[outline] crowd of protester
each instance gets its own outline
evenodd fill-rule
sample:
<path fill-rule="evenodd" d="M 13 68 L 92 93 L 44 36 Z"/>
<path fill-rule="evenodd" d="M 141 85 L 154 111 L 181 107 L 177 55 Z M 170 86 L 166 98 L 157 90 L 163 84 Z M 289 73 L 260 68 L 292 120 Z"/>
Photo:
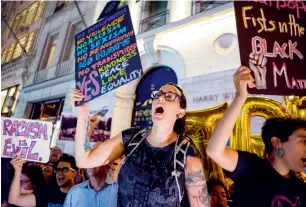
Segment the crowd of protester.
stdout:
<path fill-rule="evenodd" d="M 224 169 L 225 174 L 234 181 L 233 195 L 229 195 L 228 189 L 220 180 L 211 179 L 206 182 L 201 163 L 201 158 L 191 140 L 178 134 L 184 135 L 186 100 L 182 90 L 174 84 L 167 84 L 154 94 L 153 109 L 155 124 L 151 130 L 135 128 L 128 129 L 111 139 L 87 148 L 88 140 L 83 141 L 87 134 L 88 122 L 79 118 L 76 136 L 76 159 L 70 155 L 63 153 L 59 147 L 52 148 L 50 153 L 49 162 L 45 164 L 28 162 L 17 156 L 10 160 L 11 165 L 7 174 L 7 182 L 2 184 L 2 206 L 37 206 L 41 207 L 104 206 L 110 207 L 141 206 L 157 206 L 226 207 L 305 206 L 306 202 L 306 184 L 296 177 L 296 173 L 301 172 L 306 169 L 306 121 L 302 119 L 288 118 L 273 118 L 267 119 L 262 128 L 262 137 L 268 157 L 262 158 L 253 153 L 230 149 L 226 145 L 242 107 L 247 98 L 247 86 L 254 87 L 253 79 L 248 68 L 241 66 L 233 77 L 237 91 L 236 96 L 229 108 L 219 122 L 208 143 L 207 152 L 208 156 Z M 79 111 L 79 116 L 87 118 L 88 106 L 84 105 Z M 78 90 L 74 92 L 75 101 L 81 101 L 83 96 Z M 165 131 L 170 134 L 164 142 L 156 142 L 154 138 L 164 138 Z M 77 164 L 81 167 L 86 169 L 78 169 Z"/>
<path fill-rule="evenodd" d="M 73 156 L 63 153 L 59 147 L 53 147 L 50 153 L 49 162 L 45 164 L 41 163 L 29 162 L 22 160 L 18 155 L 10 160 L 10 165 L 8 165 L 8 158 L 2 158 L 2 162 L 7 163 L 1 171 L 7 171 L 7 176 L 8 180 L 2 182 L 1 207 L 8 207 L 19 206 L 24 207 L 28 206 L 49 207 L 54 207 L 91 206 L 103 206 L 112 207 L 116 206 L 116 197 L 117 188 L 114 175 L 116 170 L 116 165 L 112 168 L 108 165 L 101 166 L 96 168 L 88 169 L 77 169 L 75 158 Z M 108 181 L 106 180 L 108 176 Z"/>

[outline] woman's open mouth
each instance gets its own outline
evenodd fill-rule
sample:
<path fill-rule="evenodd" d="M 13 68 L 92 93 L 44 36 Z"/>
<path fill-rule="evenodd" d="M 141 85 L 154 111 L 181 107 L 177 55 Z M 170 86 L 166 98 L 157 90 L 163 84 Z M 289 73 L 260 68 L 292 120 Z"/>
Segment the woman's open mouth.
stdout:
<path fill-rule="evenodd" d="M 155 113 L 156 115 L 160 115 L 164 113 L 164 111 L 163 107 L 158 107 L 155 109 Z"/>

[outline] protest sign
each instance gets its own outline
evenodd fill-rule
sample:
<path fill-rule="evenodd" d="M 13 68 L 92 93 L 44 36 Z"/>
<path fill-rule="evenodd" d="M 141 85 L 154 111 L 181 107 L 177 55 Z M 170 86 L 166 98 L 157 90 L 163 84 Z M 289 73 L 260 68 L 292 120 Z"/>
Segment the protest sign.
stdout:
<path fill-rule="evenodd" d="M 136 40 L 130 15 L 129 8 L 125 6 L 114 13 L 79 33 L 75 37 L 75 52 L 76 56 L 75 63 L 75 72 L 76 88 L 82 91 L 85 97 L 82 101 L 76 103 L 77 106 L 89 101 L 140 77 L 143 73 L 138 50 L 137 47 Z"/>
<path fill-rule="evenodd" d="M 306 95 L 306 62 L 305 58 L 306 52 L 306 39 L 305 35 L 306 19 L 306 3 L 302 1 L 266 1 L 251 0 L 247 1 L 235 1 L 234 3 L 241 61 L 241 64 L 249 67 L 255 80 L 256 88 L 248 90 L 251 94 L 279 95 Z"/>
<path fill-rule="evenodd" d="M 106 106 L 99 110 L 90 112 L 89 121 L 88 135 L 90 135 L 90 137 L 89 141 L 92 142 L 103 142 L 109 139 L 110 138 L 111 130 L 111 123 L 112 119 L 109 115 L 109 110 L 107 106 Z M 75 141 L 75 137 L 77 122 L 77 116 L 72 113 L 62 113 L 61 124 L 59 136 L 59 140 L 68 141 Z"/>
<path fill-rule="evenodd" d="M 26 160 L 45 163 L 49 161 L 50 150 L 49 146 L 52 133 L 53 123 L 35 120 L 19 119 L 13 118 L 1 117 L 2 129 L 2 133 L 1 137 L 2 143 L 1 147 L 2 157 L 12 158 L 15 154 L 19 154 L 22 158 Z"/>

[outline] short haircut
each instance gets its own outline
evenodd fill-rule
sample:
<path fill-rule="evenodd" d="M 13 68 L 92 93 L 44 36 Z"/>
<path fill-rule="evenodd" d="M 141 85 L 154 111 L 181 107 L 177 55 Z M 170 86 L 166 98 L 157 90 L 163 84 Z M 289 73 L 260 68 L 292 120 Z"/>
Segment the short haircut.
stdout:
<path fill-rule="evenodd" d="M 215 179 L 211 178 L 213 179 L 209 179 L 209 181 L 207 183 L 208 193 L 212 193 L 213 187 L 217 185 L 218 185 L 224 188 L 224 189 L 227 194 L 227 190 L 224 184 L 224 183 L 219 180 Z"/>
<path fill-rule="evenodd" d="M 78 170 L 77 166 L 76 165 L 76 161 L 74 157 L 70 155 L 66 156 L 61 156 L 58 161 L 56 165 L 56 166 L 61 162 L 65 162 L 70 163 L 72 169 L 77 170 Z"/>
<path fill-rule="evenodd" d="M 265 149 L 268 154 L 271 154 L 273 150 L 273 146 L 271 142 L 272 137 L 276 137 L 282 141 L 280 142 L 287 142 L 289 138 L 294 132 L 295 131 L 299 129 L 306 129 L 306 120 L 295 118 L 270 118 L 265 121 L 265 122 L 262 128 L 262 139 L 265 145 Z"/>

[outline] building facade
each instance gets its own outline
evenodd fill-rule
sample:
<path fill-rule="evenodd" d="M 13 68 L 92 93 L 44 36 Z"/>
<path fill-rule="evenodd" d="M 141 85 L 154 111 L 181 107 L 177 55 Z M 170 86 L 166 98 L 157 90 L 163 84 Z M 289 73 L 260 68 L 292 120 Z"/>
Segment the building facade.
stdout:
<path fill-rule="evenodd" d="M 232 100 L 235 94 L 232 76 L 235 70 L 240 66 L 240 62 L 234 11 L 232 1 L 200 1 L 180 0 L 178 1 L 127 1 L 130 10 L 144 73 L 144 76 L 90 102 L 90 109 L 98 110 L 107 104 L 112 107 L 112 123 L 111 134 L 115 135 L 124 129 L 137 125 L 147 126 L 152 124 L 150 118 L 151 90 L 158 90 L 160 86 L 168 82 L 178 83 L 185 91 L 187 98 L 187 107 L 189 111 L 209 108 Z M 106 3 L 105 1 L 89 2 L 51 1 L 45 3 L 44 15 L 39 26 L 39 30 L 31 59 L 31 63 L 27 65 L 25 78 L 19 78 L 22 89 L 19 93 L 19 100 L 14 112 L 14 117 L 46 120 L 55 123 L 53 140 L 52 145 L 58 145 L 67 153 L 74 154 L 74 144 L 70 141 L 57 141 L 61 113 L 76 113 L 76 109 L 71 107 L 70 102 L 72 91 L 75 87 L 74 74 L 74 35 L 89 26 L 95 23 Z M 255 129 L 254 134 L 258 132 L 263 119 L 255 119 L 253 124 Z M 2 90 L 14 86 L 13 81 L 8 80 L 6 86 L 2 85 Z M 272 99 L 283 103 L 283 97 L 273 96 Z M 12 78 L 14 76 L 2 72 L 2 80 L 6 77 Z M 7 47 L 8 54 L 12 53 L 9 44 L 1 44 Z M 4 67 L 11 64 L 4 59 Z M 24 66 L 19 66 L 21 71 L 25 71 Z M 6 71 L 16 71 L 14 68 Z M 16 27 L 12 22 L 12 28 Z"/>
<path fill-rule="evenodd" d="M 14 116 L 14 113 L 16 105 L 19 100 L 19 93 L 23 86 L 28 74 L 28 68 L 32 61 L 36 50 L 36 41 L 40 31 L 41 25 L 43 24 L 45 7 L 46 7 L 46 2 L 42 1 L 31 2 L 27 1 L 1 1 L 1 13 L 2 17 L 1 28 L 1 78 L 2 82 L 1 87 L 1 116 Z"/>

